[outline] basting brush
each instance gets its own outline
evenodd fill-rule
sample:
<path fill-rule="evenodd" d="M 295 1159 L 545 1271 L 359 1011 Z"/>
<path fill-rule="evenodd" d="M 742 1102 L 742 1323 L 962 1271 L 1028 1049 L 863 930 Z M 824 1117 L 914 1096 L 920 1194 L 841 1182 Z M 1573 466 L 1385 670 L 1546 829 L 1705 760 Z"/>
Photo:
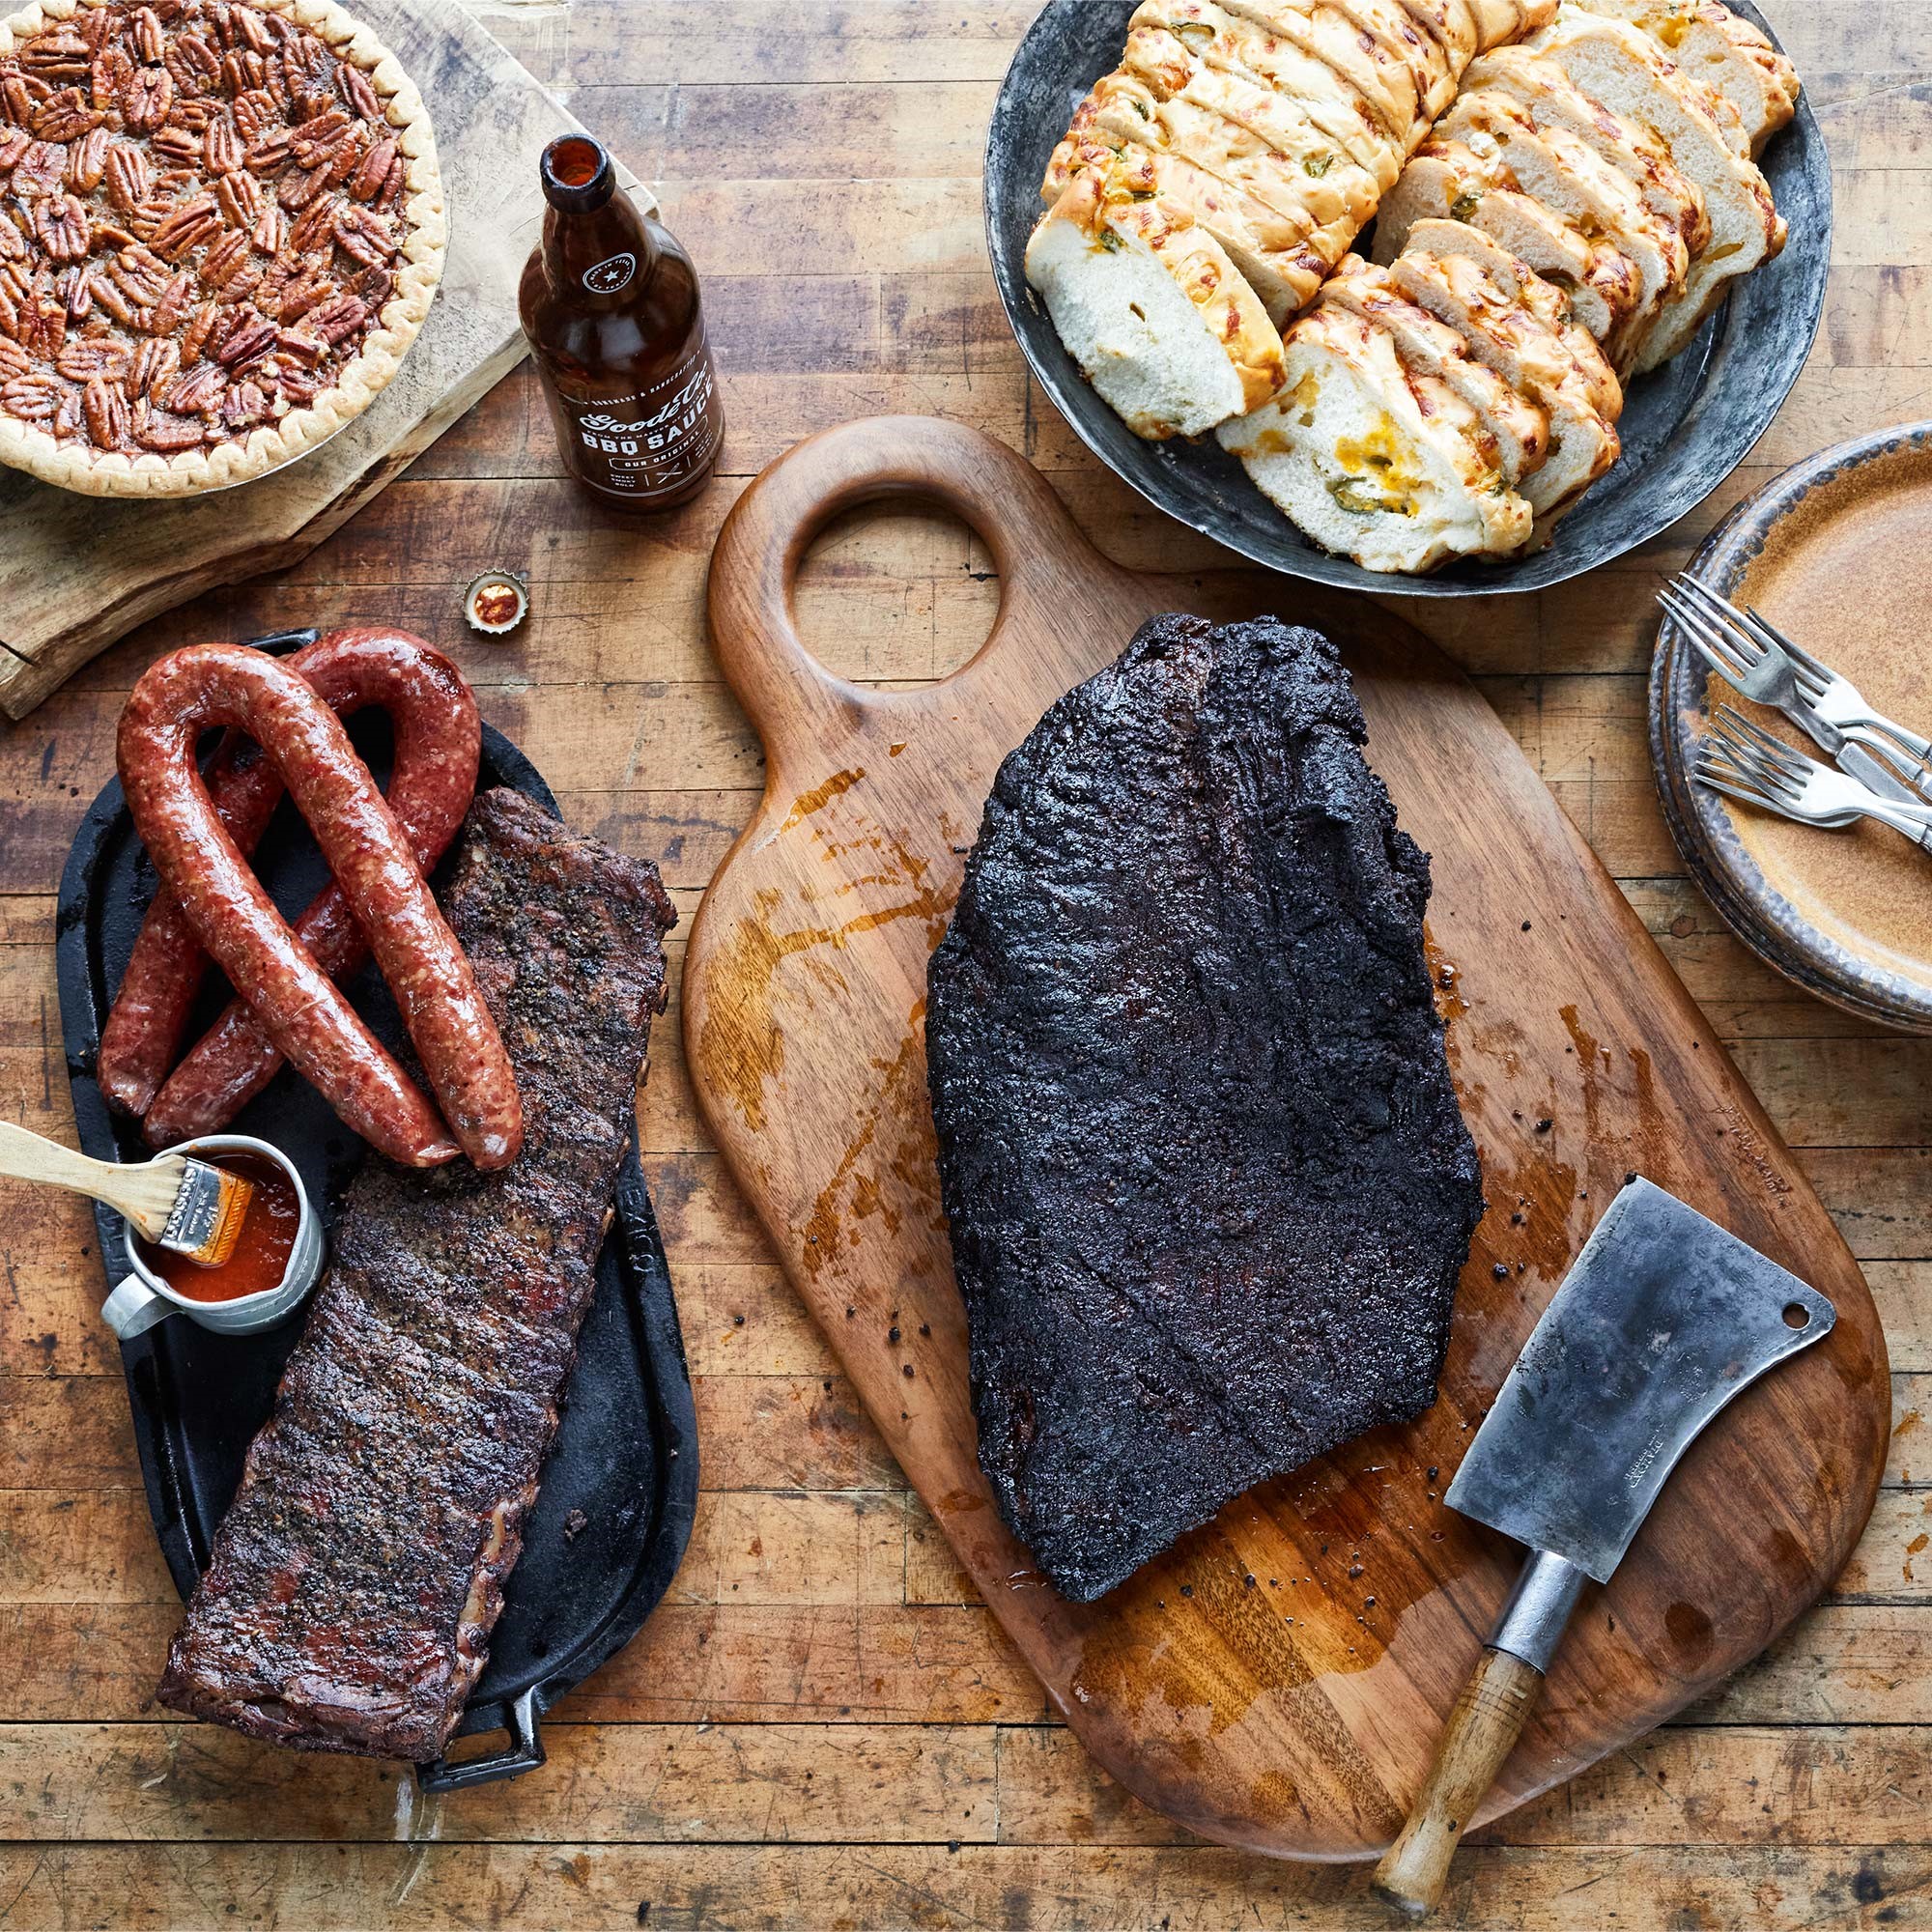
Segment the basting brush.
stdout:
<path fill-rule="evenodd" d="M 148 1242 L 180 1253 L 196 1265 L 216 1268 L 227 1262 L 235 1250 L 254 1189 L 252 1182 L 211 1164 L 176 1152 L 144 1163 L 125 1165 L 95 1160 L 12 1123 L 0 1122 L 0 1176 L 54 1185 L 92 1197 L 118 1210 Z"/>

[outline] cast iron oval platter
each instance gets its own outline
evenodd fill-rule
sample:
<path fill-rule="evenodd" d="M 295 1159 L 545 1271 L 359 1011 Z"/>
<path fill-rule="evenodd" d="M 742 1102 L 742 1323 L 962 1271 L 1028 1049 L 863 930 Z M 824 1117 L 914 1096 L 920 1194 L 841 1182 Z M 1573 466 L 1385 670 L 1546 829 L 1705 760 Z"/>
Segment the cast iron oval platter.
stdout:
<path fill-rule="evenodd" d="M 1785 977 L 1833 1005 L 1900 1031 L 1932 1035 L 1932 915 L 1925 915 L 1918 948 L 1903 928 L 1888 936 L 1861 930 L 1856 908 L 1861 893 L 1881 898 L 1887 920 L 1905 920 L 1926 905 L 1931 862 L 1889 831 L 1872 825 L 1843 832 L 1777 826 L 1692 781 L 1690 773 L 1711 704 L 1710 673 L 1672 622 L 1662 622 L 1650 684 L 1650 743 L 1664 815 L 1691 875 L 1743 943 Z M 1921 662 L 1925 533 L 1932 525 L 1932 422 L 1888 429 L 1826 449 L 1780 475 L 1734 510 L 1701 547 L 1690 573 L 1737 603 L 1762 606 L 1765 615 L 1856 682 L 1874 706 L 1921 730 L 1932 729 L 1932 686 Z M 1833 598 L 1822 604 L 1796 597 L 1778 580 L 1794 559 L 1818 544 L 1831 544 Z M 1744 704 L 1783 738 L 1821 761 L 1825 757 L 1786 720 Z M 1761 855 L 1767 834 L 1797 863 L 1781 879 L 1768 876 Z M 1907 493 L 1917 499 L 1909 527 L 1891 510 Z M 1743 703 L 1725 684 L 1719 698 Z"/>
<path fill-rule="evenodd" d="M 527 1772 L 545 1761 L 539 1722 L 549 1707 L 632 1639 L 670 1583 L 692 1532 L 698 1469 L 694 1404 L 671 1283 L 634 1138 L 619 1176 L 615 1217 L 605 1244 L 563 1415 L 482 1674 L 456 1735 L 508 1733 L 500 1747 L 418 1768 L 425 1789 L 447 1790 Z M 306 1321 L 306 1307 L 259 1336 L 217 1336 L 178 1315 L 121 1347 L 151 1515 L 175 1583 L 185 1598 L 207 1563 L 213 1532 L 238 1484 L 245 1449 L 270 1412 L 284 1364 Z M 66 1055 L 81 1147 L 99 1159 L 145 1158 L 137 1125 L 109 1113 L 95 1078 L 99 1030 L 156 883 L 114 781 L 104 787 L 82 820 L 62 877 L 57 919 L 57 967 Z M 288 1151 L 329 1225 L 364 1148 L 307 1085 L 285 1069 L 234 1124 Z M 298 912 L 325 880 L 323 862 L 293 809 L 283 804 L 256 857 L 259 873 L 286 913 Z M 485 726 L 478 786 L 509 785 L 555 812 L 555 800 L 535 768 L 500 734 Z M 392 1045 L 400 1036 L 386 991 L 372 966 L 349 984 L 354 1003 Z M 380 777 L 387 771 L 387 722 L 372 711 L 351 721 L 352 735 Z M 109 1286 L 119 1278 L 120 1217 L 101 1208 L 96 1219 Z M 217 973 L 191 1024 L 197 1036 L 227 995 Z M 281 652 L 314 640 L 312 630 L 255 640 Z"/>
<path fill-rule="evenodd" d="M 1559 583 L 1625 554 L 1692 509 L 1737 467 L 1763 435 L 1804 365 L 1822 317 L 1831 252 L 1832 183 L 1824 139 L 1806 100 L 1760 159 L 1791 236 L 1781 257 L 1746 279 L 1679 358 L 1631 384 L 1621 424 L 1624 456 L 1558 528 L 1552 547 L 1520 559 L 1486 564 L 1466 559 L 1427 578 L 1377 574 L 1315 547 L 1258 491 L 1213 439 L 1151 443 L 1135 437 L 1085 382 L 1024 276 L 1024 247 L 1042 211 L 1038 189 L 1054 147 L 1094 81 L 1118 64 L 1136 0 L 1049 0 L 1011 61 L 990 123 L 984 171 L 985 219 L 994 273 L 1007 314 L 1034 374 L 1089 449 L 1168 515 L 1258 562 L 1290 575 L 1372 593 L 1448 597 L 1532 590 Z M 1749 0 L 1727 0 L 1734 10 L 1770 32 Z"/>

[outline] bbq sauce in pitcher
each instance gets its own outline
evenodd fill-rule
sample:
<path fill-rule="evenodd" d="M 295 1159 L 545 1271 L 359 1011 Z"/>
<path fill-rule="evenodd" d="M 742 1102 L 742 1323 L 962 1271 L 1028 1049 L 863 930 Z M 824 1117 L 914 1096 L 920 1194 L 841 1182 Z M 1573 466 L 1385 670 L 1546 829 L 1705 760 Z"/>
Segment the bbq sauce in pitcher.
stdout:
<path fill-rule="evenodd" d="M 526 264 L 520 289 L 521 319 L 534 353 L 566 465 L 577 481 L 601 500 L 644 509 L 668 508 L 696 495 L 717 460 L 724 427 L 722 401 L 703 326 L 697 279 L 692 261 L 665 228 L 639 213 L 616 185 L 611 156 L 588 135 L 571 134 L 552 142 L 541 156 L 542 185 L 548 202 L 542 239 Z"/>

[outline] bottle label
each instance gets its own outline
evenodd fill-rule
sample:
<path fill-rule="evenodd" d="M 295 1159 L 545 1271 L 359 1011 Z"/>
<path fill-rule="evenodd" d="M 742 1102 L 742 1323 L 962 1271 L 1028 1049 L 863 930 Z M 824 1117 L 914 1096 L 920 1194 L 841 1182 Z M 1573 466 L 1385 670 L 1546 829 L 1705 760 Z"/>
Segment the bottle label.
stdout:
<path fill-rule="evenodd" d="M 584 272 L 583 285 L 596 294 L 607 296 L 617 293 L 630 284 L 637 271 L 637 257 L 631 252 L 621 252 L 595 265 Z"/>
<path fill-rule="evenodd" d="M 579 438 L 578 466 L 588 480 L 611 491 L 646 497 L 671 491 L 707 466 L 713 455 L 721 430 L 715 373 L 704 335 L 700 328 L 688 354 L 660 381 L 633 396 L 603 400 L 595 411 L 571 411 Z"/>

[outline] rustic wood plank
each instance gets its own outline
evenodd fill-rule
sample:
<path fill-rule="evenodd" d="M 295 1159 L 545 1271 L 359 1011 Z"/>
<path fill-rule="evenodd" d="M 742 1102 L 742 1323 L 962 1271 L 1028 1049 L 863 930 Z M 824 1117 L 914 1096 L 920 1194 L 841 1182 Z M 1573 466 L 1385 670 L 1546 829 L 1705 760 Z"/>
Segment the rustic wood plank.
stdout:
<path fill-rule="evenodd" d="M 1046 1721 L 1049 1707 L 1037 1681 L 980 1607 L 858 1604 L 761 1605 L 733 1602 L 718 1605 L 666 1604 L 639 1638 L 556 1707 L 552 1720 L 564 1723 L 981 1723 Z M 0 1638 L 20 1661 L 0 1689 L 0 1722 L 68 1721 L 82 1709 L 95 1721 L 158 1721 L 168 1715 L 151 1702 L 162 1656 L 181 1616 L 178 1603 L 82 1605 L 16 1605 L 0 1609 Z"/>
<path fill-rule="evenodd" d="M 688 914 L 762 781 L 755 745 L 716 688 L 698 613 L 709 544 L 746 478 L 807 428 L 885 408 L 953 414 L 1027 450 L 1105 554 L 1123 564 L 1219 578 L 1231 561 L 1098 471 L 1029 385 L 992 292 L 978 230 L 978 128 L 1033 0 L 981 0 L 947 14 L 910 1 L 658 1 L 642 12 L 590 0 L 474 0 L 485 23 L 665 193 L 699 258 L 734 423 L 720 480 L 690 509 L 634 535 L 605 526 L 566 490 L 528 372 L 513 374 L 331 541 L 279 578 L 205 599 L 139 631 L 75 680 L 101 698 L 0 736 L 0 1113 L 69 1132 L 49 1014 L 48 894 L 79 805 L 107 775 L 113 710 L 145 662 L 173 643 L 301 622 L 399 621 L 450 648 L 519 732 L 539 713 L 575 728 L 539 732 L 543 762 L 574 821 L 659 860 Z M 1470 1847 L 1443 1922 L 1520 1927 L 1932 1923 L 1932 1852 L 1907 1845 L 1772 1843 L 1753 1803 L 1817 1835 L 1867 1804 L 1894 1835 L 1896 1792 L 1922 1797 L 1922 1764 L 1843 1727 L 1928 1723 L 1932 1497 L 1918 1487 L 1920 1377 L 1932 1370 L 1932 1234 L 1923 1202 L 1925 1043 L 1896 1041 L 1802 996 L 1745 953 L 1688 883 L 1657 812 L 1640 735 L 1653 588 L 1750 489 L 1832 437 L 1927 412 L 1920 371 L 1932 365 L 1932 264 L 1923 214 L 1932 29 L 1916 0 L 1771 0 L 1826 126 L 1839 178 L 1837 260 L 1821 348 L 1771 438 L 1706 505 L 1617 568 L 1540 597 L 1436 606 L 1387 600 L 1477 674 L 1712 1019 L 1863 1259 L 1900 1376 L 1886 1492 L 1833 1599 L 1585 1798 L 1579 1821 L 1548 1800 L 1548 1845 Z M 648 1924 L 1012 1923 L 1052 1926 L 1385 1925 L 1359 1871 L 1280 1867 L 1192 1846 L 995 1846 L 913 1845 L 47 1844 L 0 1856 L 7 1924 L 588 1925 Z M 644 1727 L 680 1751 L 698 1724 L 864 1733 L 940 1722 L 980 1761 L 1037 1734 L 1041 1696 L 964 1581 L 924 1508 L 894 1488 L 708 1490 L 678 1585 L 644 1635 L 556 1714 L 564 1732 Z M 64 1485 L 0 1496 L 0 1655 L 24 1665 L 0 1690 L 0 1717 L 26 1722 L 111 1718 L 162 1736 L 145 1684 L 178 1609 L 115 1428 L 118 1364 L 94 1317 L 101 1286 L 85 1213 L 0 1198 L 0 1375 L 45 1378 L 32 1391 L 1 1385 L 0 1463 L 56 1484 L 63 1436 L 71 1465 Z M 693 1105 L 671 1012 L 641 1110 L 705 1416 L 708 1481 L 897 1480 L 861 1434 L 845 1381 L 718 1174 Z M 944 516 L 852 517 L 820 541 L 800 591 L 806 634 L 836 668 L 868 683 L 923 681 L 955 667 L 984 635 L 1001 589 L 983 547 Z M 461 583 L 490 564 L 532 569 L 535 614 L 509 647 L 472 645 L 455 613 Z M 803 1795 L 763 1829 L 872 1840 L 875 1797 L 826 1812 Z M 359 1767 L 371 1837 L 450 1829 Z M 751 1830 L 725 1747 L 681 1788 Z M 526 1780 L 475 1832 L 526 1839 L 555 1790 Z M 1662 1843 L 1586 1846 L 1636 1820 Z M 1055 1826 L 1067 1835 L 1098 1788 L 1091 1776 Z"/>
<path fill-rule="evenodd" d="M 735 1600 L 716 1605 L 670 1603 L 656 1612 L 639 1637 L 555 1708 L 557 1721 L 676 1723 L 770 1722 L 972 1723 L 1050 1721 L 1051 1712 L 1040 1686 L 982 1605 L 870 1604 L 753 1605 Z M 1932 1723 L 1932 1601 L 1903 1605 L 1825 1605 L 1771 1649 L 1671 1723 L 1677 1727 Z M 181 1615 L 178 1603 L 11 1605 L 0 1609 L 0 1634 L 16 1665 L 0 1687 L 0 1722 L 96 1721 L 161 1721 L 168 1716 L 151 1701 L 161 1657 Z"/>
<path fill-rule="evenodd" d="M 366 1932 L 393 1926 L 434 1932 L 537 1923 L 559 1932 L 602 1932 L 615 1923 L 694 1932 L 770 1932 L 805 1923 L 955 1928 L 1026 1925 L 1030 1932 L 1219 1932 L 1235 1922 L 1264 1932 L 1387 1932 L 1388 1907 L 1369 1891 L 1366 1867 L 1271 1865 L 1211 1848 L 827 1847 L 449 1846 L 423 1841 L 386 1846 L 44 1846 L 0 1855 L 0 1890 L 20 1932 L 109 1923 L 132 1932 L 218 1932 L 242 1919 L 275 1932 Z M 1605 1925 L 1735 1926 L 1792 1932 L 1819 1926 L 1922 1928 L 1932 1923 L 1932 1853 L 1915 1847 L 1777 1848 L 1688 1847 L 1645 1853 L 1472 1846 L 1461 1860 L 1436 1923 L 1524 1932 L 1573 1932 L 1585 1910 Z"/>
<path fill-rule="evenodd" d="M 452 1798 L 424 1800 L 443 1839 L 617 1839 L 633 1842 L 757 1842 L 827 1834 L 874 1842 L 991 1841 L 997 1830 L 996 1732 L 982 1725 L 748 1725 L 711 1726 L 547 1725 L 545 1743 L 556 1772 L 541 1808 L 515 1782 L 485 1785 Z M 389 1841 L 414 1794 L 409 1768 L 280 1750 L 211 1724 L 0 1725 L 0 1837 L 20 1842 L 106 1839 L 250 1840 L 273 1815 L 276 1836 L 330 1841 Z"/>
<path fill-rule="evenodd" d="M 1914 1726 L 1897 1725 L 1765 1731 L 1738 1728 L 1660 1730 L 1481 1831 L 1481 1843 L 1672 1847 L 1688 1842 L 1770 1845 L 1922 1844 L 1932 1771 L 1927 1736 Z M 1045 1728 L 1001 1730 L 999 1754 L 1000 1842 L 1174 1845 L 1191 1842 L 1188 1833 L 1105 1778 L 1068 1732 Z"/>
<path fill-rule="evenodd" d="M 631 1843 L 753 1843 L 832 1833 L 880 1843 L 958 1841 L 1016 1845 L 1182 1845 L 1200 1842 L 1111 1782 L 1063 1727 L 920 1724 L 550 1724 L 545 1737 L 556 1772 L 552 1802 L 534 1812 L 510 1784 L 427 1801 L 411 1792 L 407 1770 L 339 1758 L 297 1756 L 213 1727 L 152 1722 L 0 1725 L 0 1828 L 11 1841 L 245 1841 L 260 1835 L 262 1805 L 272 1805 L 279 1840 L 388 1842 L 412 1800 L 431 1834 L 443 1841 L 616 1839 Z M 1747 1727 L 1662 1730 L 1483 1831 L 1483 1843 L 1672 1848 L 1684 1842 L 1765 1846 L 1922 1845 L 1932 1776 L 1932 1743 L 1919 1725 L 1758 1730 Z M 1774 1781 L 1755 1775 L 1768 1758 L 1784 1774 Z"/>

